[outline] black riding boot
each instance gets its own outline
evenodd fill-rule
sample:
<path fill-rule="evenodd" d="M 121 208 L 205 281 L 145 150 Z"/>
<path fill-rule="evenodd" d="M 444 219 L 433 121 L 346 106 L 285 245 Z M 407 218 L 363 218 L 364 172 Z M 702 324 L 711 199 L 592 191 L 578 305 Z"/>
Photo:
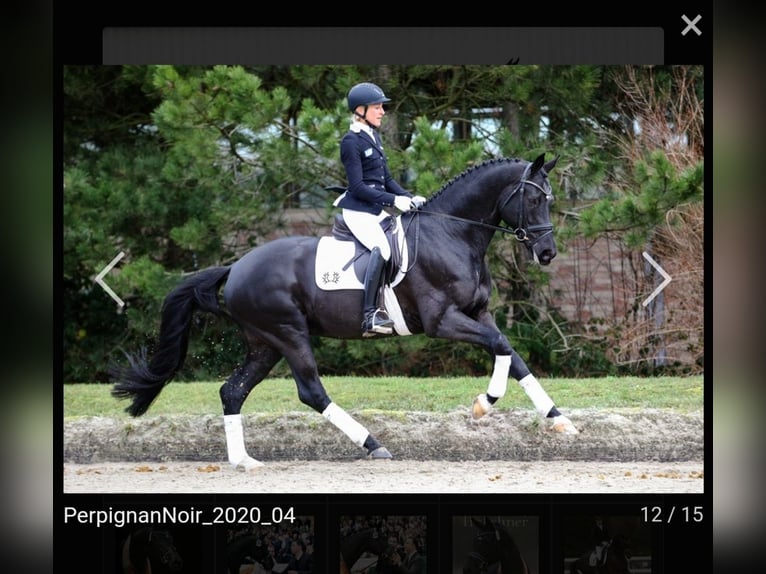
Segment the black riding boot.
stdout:
<path fill-rule="evenodd" d="M 378 298 L 384 271 L 385 261 L 381 254 L 380 249 L 376 247 L 372 249 L 369 263 L 366 272 L 364 283 L 363 314 L 362 331 L 363 336 L 370 337 L 377 333 L 382 334 L 392 334 L 393 322 L 384 310 L 378 307 Z"/>

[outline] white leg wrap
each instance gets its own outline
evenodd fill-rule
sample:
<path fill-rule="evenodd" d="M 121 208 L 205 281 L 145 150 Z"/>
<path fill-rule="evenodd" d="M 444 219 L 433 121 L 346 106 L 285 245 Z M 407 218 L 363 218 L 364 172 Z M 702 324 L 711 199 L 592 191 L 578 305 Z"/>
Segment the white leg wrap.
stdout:
<path fill-rule="evenodd" d="M 498 398 L 502 397 L 506 393 L 508 376 L 511 363 L 511 356 L 496 356 L 495 359 L 494 369 L 488 386 L 487 393 L 492 396 Z"/>
<path fill-rule="evenodd" d="M 333 402 L 331 402 L 322 413 L 324 417 L 342 431 L 356 444 L 362 448 L 369 434 L 367 429 L 355 420 L 343 409 Z"/>
<path fill-rule="evenodd" d="M 532 401 L 536 409 L 541 416 L 545 417 L 554 405 L 552 400 L 542 388 L 536 378 L 531 373 L 519 381 L 520 385 Z"/>
<path fill-rule="evenodd" d="M 232 466 L 236 468 L 240 467 L 249 470 L 264 465 L 248 455 L 245 448 L 242 418 L 241 414 L 223 415 L 226 439 L 228 460 Z"/>

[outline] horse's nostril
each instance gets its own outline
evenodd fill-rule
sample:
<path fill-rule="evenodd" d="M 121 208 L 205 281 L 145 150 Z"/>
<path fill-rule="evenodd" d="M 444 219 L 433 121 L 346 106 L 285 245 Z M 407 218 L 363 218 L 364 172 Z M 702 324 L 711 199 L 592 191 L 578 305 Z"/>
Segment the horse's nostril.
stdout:
<path fill-rule="evenodd" d="M 557 254 L 558 253 L 554 250 L 545 249 L 542 253 L 539 258 L 542 265 L 548 265 Z"/>

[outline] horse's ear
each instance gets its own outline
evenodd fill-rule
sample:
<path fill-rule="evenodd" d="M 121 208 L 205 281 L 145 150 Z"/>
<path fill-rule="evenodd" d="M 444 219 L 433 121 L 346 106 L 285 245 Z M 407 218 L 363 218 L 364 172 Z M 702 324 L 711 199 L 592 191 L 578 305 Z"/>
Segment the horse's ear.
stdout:
<path fill-rule="evenodd" d="M 530 170 L 530 174 L 529 172 L 530 177 L 537 173 L 543 166 L 545 162 L 544 154 L 540 154 L 532 163 Z"/>
<path fill-rule="evenodd" d="M 546 172 L 547 173 L 551 173 L 550 172 L 555 166 L 560 157 L 561 156 L 556 156 L 555 158 L 544 164 L 544 168 Z"/>

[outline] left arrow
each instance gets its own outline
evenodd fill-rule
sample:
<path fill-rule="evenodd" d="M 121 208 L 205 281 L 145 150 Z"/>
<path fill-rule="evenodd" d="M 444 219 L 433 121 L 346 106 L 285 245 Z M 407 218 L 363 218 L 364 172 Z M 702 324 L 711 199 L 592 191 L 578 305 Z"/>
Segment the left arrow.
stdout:
<path fill-rule="evenodd" d="M 120 252 L 95 278 L 95 282 L 99 284 L 116 302 L 121 309 L 125 304 L 103 280 L 104 276 L 123 258 L 125 254 L 124 252 Z"/>

